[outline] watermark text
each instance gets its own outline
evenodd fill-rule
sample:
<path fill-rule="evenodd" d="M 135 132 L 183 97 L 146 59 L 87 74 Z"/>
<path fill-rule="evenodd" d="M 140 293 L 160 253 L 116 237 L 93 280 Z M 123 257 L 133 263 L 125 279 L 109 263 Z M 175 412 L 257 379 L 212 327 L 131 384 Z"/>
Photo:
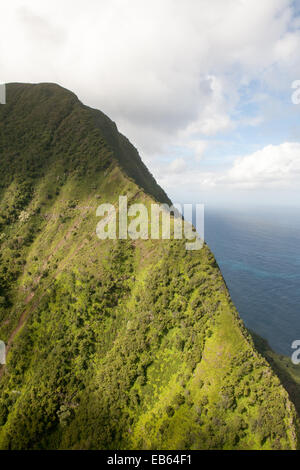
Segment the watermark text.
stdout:
<path fill-rule="evenodd" d="M 167 204 L 159 204 L 153 203 L 148 206 L 142 203 L 136 203 L 128 206 L 128 200 L 127 196 L 119 196 L 118 206 L 108 203 L 103 203 L 97 208 L 96 215 L 102 218 L 97 225 L 96 231 L 98 238 L 102 240 L 109 239 L 130 239 L 134 240 L 141 239 L 145 240 L 149 239 L 156 240 L 160 239 L 165 240 L 172 239 L 186 239 L 186 250 L 198 250 L 202 248 L 204 243 L 204 204 L 174 204 L 170 206 Z M 190 221 L 194 219 L 196 231 Z"/>

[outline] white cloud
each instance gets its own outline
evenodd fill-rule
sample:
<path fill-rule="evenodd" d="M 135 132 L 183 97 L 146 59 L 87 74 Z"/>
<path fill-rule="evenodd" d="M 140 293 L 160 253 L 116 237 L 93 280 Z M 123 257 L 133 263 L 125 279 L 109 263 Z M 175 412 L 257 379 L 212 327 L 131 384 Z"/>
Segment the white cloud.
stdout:
<path fill-rule="evenodd" d="M 168 167 L 168 173 L 173 174 L 181 174 L 187 167 L 186 161 L 182 158 L 178 158 L 174 160 L 173 160 L 169 166 Z"/>
<path fill-rule="evenodd" d="M 19 21 L 20 25 L 23 29 L 24 34 L 24 38 L 33 46 L 37 46 L 39 48 L 47 48 L 58 45 L 59 46 L 63 44 L 65 40 L 65 34 L 63 29 L 55 26 L 45 18 L 39 16 L 35 14 L 32 10 L 25 6 L 22 6 L 16 10 L 16 20 Z"/>
<path fill-rule="evenodd" d="M 179 0 L 101 0 L 89 0 L 83 6 L 80 0 L 27 0 L 25 8 L 23 0 L 12 0 L 1 6 L 0 31 L 0 75 L 7 81 L 55 81 L 75 91 L 83 101 L 106 112 L 116 121 L 123 132 L 144 152 L 151 154 L 162 152 L 166 146 L 173 145 L 185 135 L 186 143 L 196 134 L 209 135 L 230 131 L 236 124 L 232 119 L 232 113 L 239 101 L 239 86 L 259 77 L 271 86 L 285 85 L 289 73 L 295 80 L 295 72 L 300 64 L 300 40 L 298 31 L 290 30 L 290 25 L 296 25 L 292 15 L 292 3 L 288 0 L 239 0 L 190 0 L 186 2 Z"/>
<path fill-rule="evenodd" d="M 108 114 L 138 148 L 159 181 L 166 188 L 184 186 L 197 189 L 235 186 L 245 187 L 294 185 L 299 183 L 299 150 L 296 144 L 288 143 L 277 146 L 266 146 L 259 151 L 236 160 L 229 170 L 204 171 L 193 167 L 197 161 L 212 154 L 216 140 L 226 142 L 222 134 L 237 131 L 228 141 L 234 141 L 240 127 L 258 127 L 275 113 L 280 116 L 281 102 L 272 99 L 284 91 L 288 96 L 286 106 L 290 105 L 290 83 L 299 78 L 300 62 L 300 20 L 293 15 L 293 2 L 285 0 L 178 0 L 87 0 L 83 5 L 81 0 L 11 0 L 1 5 L 0 30 L 0 74 L 3 81 L 57 82 L 75 92 L 83 102 Z M 173 149 L 177 150 L 172 164 L 164 163 L 162 155 L 170 156 Z M 257 112 L 247 114 L 247 107 L 259 105 Z M 253 81 L 262 85 L 251 89 Z M 225 157 L 222 169 L 229 160 Z M 190 159 L 187 164 L 182 155 Z"/>
<path fill-rule="evenodd" d="M 274 189 L 293 188 L 297 189 L 300 185 L 300 144 L 295 142 L 288 142 L 278 145 L 269 145 L 251 154 L 242 157 L 236 158 L 233 164 L 228 170 L 221 173 L 205 172 L 199 170 L 187 168 L 179 174 L 165 172 L 160 181 L 166 189 L 171 189 L 179 185 L 188 187 L 192 191 L 217 188 L 259 189 L 264 188 Z"/>
<path fill-rule="evenodd" d="M 193 140 L 195 141 L 190 141 L 188 144 L 189 147 L 193 150 L 195 159 L 198 161 L 200 161 L 203 157 L 205 153 L 209 146 L 209 142 L 204 140 Z"/>
<path fill-rule="evenodd" d="M 226 175 L 216 180 L 216 182 L 228 184 L 235 184 L 252 188 L 262 186 L 266 187 L 270 186 L 275 187 L 289 187 L 293 185 L 299 186 L 300 182 L 300 144 L 287 142 L 279 145 L 269 145 L 260 150 L 242 158 L 237 159 L 232 167 Z"/>

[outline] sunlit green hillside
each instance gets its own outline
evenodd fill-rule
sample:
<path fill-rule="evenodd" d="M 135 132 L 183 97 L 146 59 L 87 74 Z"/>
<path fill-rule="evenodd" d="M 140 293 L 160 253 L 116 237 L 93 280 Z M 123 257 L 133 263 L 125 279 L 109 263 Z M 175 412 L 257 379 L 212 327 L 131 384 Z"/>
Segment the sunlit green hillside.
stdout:
<path fill-rule="evenodd" d="M 7 104 L 0 107 L 0 337 L 8 346 L 7 365 L 0 368 L 0 449 L 293 449 L 297 448 L 296 413 L 287 393 L 266 361 L 256 350 L 233 305 L 214 257 L 207 246 L 198 251 L 186 251 L 184 240 L 100 240 L 96 235 L 96 209 L 101 202 L 117 204 L 119 195 L 127 195 L 130 202 L 171 202 L 142 163 L 136 150 L 105 115 L 81 104 L 74 94 L 54 84 L 27 85 L 13 84 L 7 86 Z"/>

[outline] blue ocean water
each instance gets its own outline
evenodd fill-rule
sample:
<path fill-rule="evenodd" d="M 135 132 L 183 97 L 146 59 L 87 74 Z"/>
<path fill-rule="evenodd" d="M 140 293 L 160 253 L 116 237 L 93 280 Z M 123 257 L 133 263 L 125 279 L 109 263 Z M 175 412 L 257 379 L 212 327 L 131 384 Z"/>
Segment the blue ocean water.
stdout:
<path fill-rule="evenodd" d="M 242 210 L 214 209 L 206 208 L 205 223 L 205 235 L 206 241 L 212 250 L 221 269 L 233 300 L 239 312 L 247 327 L 253 330 L 268 340 L 273 349 L 278 352 L 290 356 L 292 352 L 291 345 L 293 341 L 300 338 L 300 210 L 295 208 L 291 209 L 248 209 Z"/>

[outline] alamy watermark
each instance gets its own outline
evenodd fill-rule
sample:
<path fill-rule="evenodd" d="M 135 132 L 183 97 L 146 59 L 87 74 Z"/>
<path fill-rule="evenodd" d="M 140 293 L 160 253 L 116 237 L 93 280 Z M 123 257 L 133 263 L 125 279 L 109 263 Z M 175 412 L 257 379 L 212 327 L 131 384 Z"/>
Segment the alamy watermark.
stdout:
<path fill-rule="evenodd" d="M 295 365 L 299 365 L 300 363 L 300 340 L 295 340 L 292 344 L 291 348 L 295 350 L 293 354 L 292 355 L 292 363 Z"/>
<path fill-rule="evenodd" d="M 6 363 L 6 346 L 4 342 L 0 340 L 0 365 L 5 365 Z"/>
<path fill-rule="evenodd" d="M 5 84 L 0 82 L 0 104 L 6 104 L 6 86 Z"/>
<path fill-rule="evenodd" d="M 295 90 L 292 94 L 291 96 L 291 100 L 293 104 L 298 105 L 300 104 L 300 80 L 296 80 L 292 83 L 291 88 Z"/>
<path fill-rule="evenodd" d="M 199 250 L 203 247 L 204 241 L 204 204 L 174 204 L 170 206 L 167 204 L 159 204 L 153 203 L 148 206 L 141 203 L 136 203 L 128 206 L 128 200 L 127 196 L 119 196 L 118 207 L 109 203 L 103 203 L 97 208 L 96 215 L 103 218 L 98 224 L 96 230 L 98 238 L 102 240 L 109 239 L 130 239 L 134 240 L 141 239 L 145 240 L 150 239 L 156 240 L 161 239 L 165 240 L 170 239 L 186 239 L 186 250 Z M 196 231 L 189 221 L 195 219 L 195 223 Z"/>

